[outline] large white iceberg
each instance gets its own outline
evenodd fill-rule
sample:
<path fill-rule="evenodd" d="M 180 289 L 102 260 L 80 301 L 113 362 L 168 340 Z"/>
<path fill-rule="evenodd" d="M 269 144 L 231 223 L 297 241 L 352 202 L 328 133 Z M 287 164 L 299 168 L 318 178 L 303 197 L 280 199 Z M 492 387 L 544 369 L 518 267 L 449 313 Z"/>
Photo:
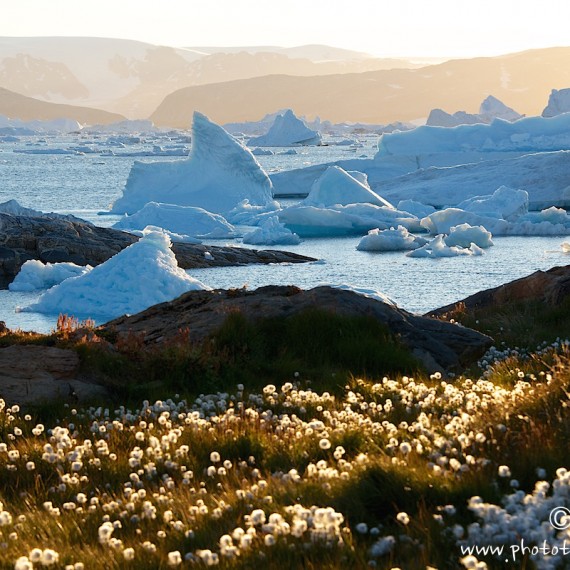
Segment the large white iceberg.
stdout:
<path fill-rule="evenodd" d="M 299 244 L 301 240 L 298 235 L 290 231 L 284 224 L 279 222 L 279 218 L 275 215 L 266 217 L 260 224 L 259 227 L 243 236 L 243 243 L 255 245 L 294 245 Z"/>
<path fill-rule="evenodd" d="M 330 166 L 314 183 L 308 196 L 304 199 L 303 204 L 307 206 L 312 206 L 324 208 L 339 205 L 345 206 L 349 204 L 362 203 L 366 203 L 393 208 L 393 206 L 376 193 L 370 189 L 370 187 L 356 178 L 357 172 L 352 175 L 338 166 Z"/>
<path fill-rule="evenodd" d="M 101 316 L 106 319 L 139 312 L 155 304 L 171 300 L 190 290 L 210 289 L 190 276 L 179 267 L 171 247 L 171 241 L 165 233 L 158 231 L 148 231 L 142 239 L 123 250 L 102 264 L 81 276 L 68 279 L 44 293 L 37 302 L 20 310 L 28 312 L 38 312 L 52 314 L 64 313 L 82 317 L 91 316 L 96 318 Z"/>
<path fill-rule="evenodd" d="M 273 201 L 271 181 L 250 151 L 221 127 L 212 122 L 201 113 L 195 112 L 193 117 L 192 136 L 192 148 L 188 159 L 181 161 L 144 163 L 134 162 L 122 195 L 112 206 L 112 213 L 134 213 L 142 208 L 149 202 L 155 202 L 199 207 L 214 213 L 226 214 L 246 198 L 253 206 L 277 207 Z"/>
<path fill-rule="evenodd" d="M 316 131 L 309 129 L 303 121 L 296 117 L 292 110 L 288 109 L 284 114 L 277 115 L 268 133 L 267 134 L 249 139 L 248 146 L 269 147 L 285 147 L 301 145 L 316 145 L 321 143 L 321 135 Z"/>
<path fill-rule="evenodd" d="M 20 270 L 12 282 L 8 285 L 9 291 L 14 291 L 27 292 L 51 288 L 69 278 L 78 276 L 86 273 L 91 270 L 91 266 L 80 266 L 70 262 L 54 263 L 44 263 L 39 260 L 28 260 L 22 266 Z"/>
<path fill-rule="evenodd" d="M 367 174 L 370 187 L 385 199 L 395 204 L 399 201 L 409 199 L 438 207 L 453 206 L 472 196 L 491 193 L 501 184 L 529 191 L 531 209 L 539 209 L 551 206 L 570 207 L 570 112 L 553 118 L 529 117 L 512 122 L 496 119 L 490 124 L 464 125 L 452 128 L 423 126 L 410 131 L 383 134 L 379 142 L 379 150 L 373 159 L 350 159 L 272 174 L 275 194 L 308 194 L 314 181 L 328 166 L 337 165 L 348 171 L 356 169 Z"/>
<path fill-rule="evenodd" d="M 221 215 L 212 213 L 197 207 L 149 202 L 139 211 L 131 215 L 126 215 L 112 227 L 127 230 L 142 230 L 148 226 L 155 226 L 176 234 L 197 237 L 220 238 L 234 237 L 236 229 Z"/>
<path fill-rule="evenodd" d="M 435 167 L 419 170 L 410 174 L 379 183 L 375 189 L 386 199 L 394 203 L 400 200 L 410 199 L 437 207 L 455 206 L 472 197 L 491 194 L 501 185 L 524 190 L 528 193 L 529 201 L 528 208 L 534 210 L 544 209 L 551 206 L 566 207 L 570 206 L 570 151 L 559 151 L 556 152 L 535 153 L 502 160 L 492 160 L 442 168 Z"/>
<path fill-rule="evenodd" d="M 427 243 L 427 239 L 412 235 L 403 225 L 396 228 L 392 228 L 385 230 L 374 229 L 369 231 L 368 234 L 361 239 L 357 246 L 357 250 L 364 251 L 404 251 L 416 249 Z"/>
<path fill-rule="evenodd" d="M 554 89 L 551 91 L 547 105 L 542 113 L 542 117 L 554 117 L 561 114 L 570 112 L 570 88 L 560 89 L 561 90 Z"/>

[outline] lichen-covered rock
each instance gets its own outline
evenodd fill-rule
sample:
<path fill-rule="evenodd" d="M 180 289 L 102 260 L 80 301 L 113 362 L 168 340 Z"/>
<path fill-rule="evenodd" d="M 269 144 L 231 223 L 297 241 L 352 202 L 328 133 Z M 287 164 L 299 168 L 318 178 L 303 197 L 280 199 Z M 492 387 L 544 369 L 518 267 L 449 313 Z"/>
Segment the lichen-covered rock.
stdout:
<path fill-rule="evenodd" d="M 492 343 L 492 338 L 465 327 L 410 313 L 390 303 L 381 301 L 354 291 L 325 286 L 304 290 L 291 286 L 267 286 L 253 291 L 235 290 L 192 291 L 171 302 L 159 304 L 133 316 L 120 318 L 106 324 L 102 329 L 126 336 L 133 335 L 141 336 L 147 344 L 154 344 L 178 337 L 181 330 L 189 330 L 190 341 L 199 342 L 217 331 L 230 313 L 238 312 L 253 322 L 263 318 L 288 317 L 315 308 L 346 316 L 372 316 L 384 324 L 425 366 L 428 371 L 445 370 L 457 370 L 479 358 Z"/>

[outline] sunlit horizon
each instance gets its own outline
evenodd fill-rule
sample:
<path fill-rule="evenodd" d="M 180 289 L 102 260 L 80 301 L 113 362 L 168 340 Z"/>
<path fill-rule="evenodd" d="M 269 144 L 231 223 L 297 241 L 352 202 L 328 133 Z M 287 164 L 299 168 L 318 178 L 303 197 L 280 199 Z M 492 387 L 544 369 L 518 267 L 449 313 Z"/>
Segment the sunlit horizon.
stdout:
<path fill-rule="evenodd" d="M 92 5 L 71 0 L 13 0 L 0 25 L 0 37 L 95 37 L 130 40 L 172 47 L 254 47 L 265 46 L 292 47 L 317 44 L 363 52 L 378 57 L 427 58 L 444 59 L 494 56 L 534 49 L 570 45 L 566 22 L 570 19 L 570 3 L 559 0 L 544 0 L 538 6 L 536 2 L 507 0 L 499 3 L 484 0 L 474 9 L 472 4 L 443 0 L 426 3 L 420 0 L 403 0 L 396 5 L 370 0 L 356 0 L 348 4 L 331 5 L 330 1 L 318 0 L 308 3 L 301 0 L 291 0 L 286 4 L 256 0 L 243 1 L 219 0 L 196 4 L 180 0 L 171 0 L 159 5 L 149 0 L 123 0 L 119 2 L 104 0 Z"/>

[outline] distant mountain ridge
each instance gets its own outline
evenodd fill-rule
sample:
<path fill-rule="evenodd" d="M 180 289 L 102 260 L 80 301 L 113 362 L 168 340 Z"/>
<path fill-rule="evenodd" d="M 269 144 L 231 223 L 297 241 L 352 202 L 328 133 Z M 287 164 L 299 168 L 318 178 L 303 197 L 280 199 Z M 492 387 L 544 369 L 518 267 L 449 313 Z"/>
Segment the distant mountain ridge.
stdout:
<path fill-rule="evenodd" d="M 277 73 L 294 75 L 315 76 L 334 73 L 357 72 L 398 67 L 419 67 L 405 60 L 375 58 L 367 54 L 325 46 L 303 46 L 292 48 L 221 48 L 224 52 L 214 52 L 219 48 L 173 48 L 134 41 L 104 38 L 60 37 L 17 38 L 3 37 L 0 41 L 0 87 L 45 101 L 94 107 L 122 114 L 130 118 L 147 118 L 168 94 L 184 87 L 260 76 Z"/>
<path fill-rule="evenodd" d="M 25 96 L 0 87 L 0 114 L 13 119 L 20 119 L 24 121 L 36 120 L 73 119 L 82 124 L 108 124 L 124 120 L 122 115 L 88 107 L 49 103 Z"/>
<path fill-rule="evenodd" d="M 473 113 L 477 111 L 482 100 L 491 94 L 509 106 L 526 115 L 540 115 L 553 88 L 561 89 L 570 85 L 570 47 L 531 50 L 503 56 L 450 61 L 417 69 L 393 69 L 350 74 L 339 74 L 316 77 L 296 77 L 280 74 L 185 88 L 170 94 L 150 117 L 158 125 L 176 127 L 188 126 L 194 109 L 198 109 L 219 123 L 257 120 L 276 109 L 291 108 L 297 114 L 311 120 L 317 116 L 335 122 L 347 121 L 383 124 L 395 121 L 412 121 L 427 116 L 432 108 L 461 108 Z"/>

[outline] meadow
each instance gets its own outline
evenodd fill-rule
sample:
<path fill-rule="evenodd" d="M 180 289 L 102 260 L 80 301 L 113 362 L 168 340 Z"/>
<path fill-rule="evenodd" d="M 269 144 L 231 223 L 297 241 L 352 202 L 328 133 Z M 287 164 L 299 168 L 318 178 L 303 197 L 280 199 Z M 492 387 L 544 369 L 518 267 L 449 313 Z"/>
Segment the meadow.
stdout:
<path fill-rule="evenodd" d="M 319 346 L 318 333 L 304 356 L 302 346 L 281 353 L 278 367 L 260 365 L 268 356 L 253 330 L 244 342 L 243 324 L 234 319 L 220 334 L 218 351 L 200 355 L 170 346 L 168 355 L 147 354 L 136 340 L 117 346 L 112 361 L 102 355 L 101 340 L 63 319 L 57 332 L 47 336 L 4 331 L 0 343 L 35 342 L 77 347 L 85 365 L 114 387 L 114 399 L 80 406 L 68 401 L 27 408 L 1 403 L 0 415 L 0 567 L 21 570 L 35 568 L 164 568 L 217 566 L 221 568 L 383 568 L 387 569 L 518 568 L 564 568 L 567 519 L 550 519 L 552 510 L 570 508 L 570 472 L 566 471 L 569 430 L 570 348 L 568 341 L 550 338 L 532 350 L 503 343 L 497 313 L 477 316 L 481 330 L 495 328 L 499 345 L 463 375 L 427 374 L 400 355 L 387 376 L 380 373 L 361 355 L 359 373 L 332 356 L 362 342 L 358 331 L 372 332 L 362 324 L 347 323 L 347 345 Z M 153 381 L 145 383 L 140 375 L 155 370 Z M 524 312 L 510 317 L 522 324 Z M 206 357 L 218 366 L 205 367 Z"/>

